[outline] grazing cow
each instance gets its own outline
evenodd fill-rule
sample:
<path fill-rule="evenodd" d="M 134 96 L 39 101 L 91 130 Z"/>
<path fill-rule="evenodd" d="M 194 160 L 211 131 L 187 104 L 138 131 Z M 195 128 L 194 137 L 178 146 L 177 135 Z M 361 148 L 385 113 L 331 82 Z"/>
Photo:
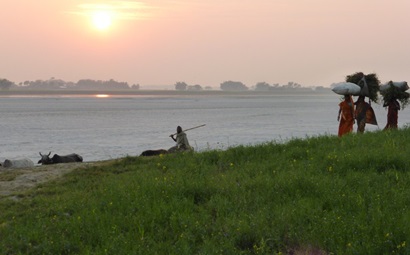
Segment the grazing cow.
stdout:
<path fill-rule="evenodd" d="M 158 149 L 160 150 L 147 150 L 142 152 L 140 156 L 154 156 L 163 154 L 167 154 L 168 152 L 169 151 L 162 149 Z"/>
<path fill-rule="evenodd" d="M 38 162 L 39 165 L 40 163 L 44 165 L 51 164 L 64 163 L 79 162 L 83 162 L 83 158 L 80 155 L 76 154 L 75 153 L 63 156 L 60 156 L 56 154 L 51 158 L 49 157 L 51 153 L 51 151 L 48 155 L 44 155 L 40 153 L 41 158 Z"/>
<path fill-rule="evenodd" d="M 10 159 L 12 160 L 6 159 L 2 165 L 6 168 L 27 168 L 34 167 L 34 165 L 33 161 L 27 158 L 24 158 L 20 159 Z"/>

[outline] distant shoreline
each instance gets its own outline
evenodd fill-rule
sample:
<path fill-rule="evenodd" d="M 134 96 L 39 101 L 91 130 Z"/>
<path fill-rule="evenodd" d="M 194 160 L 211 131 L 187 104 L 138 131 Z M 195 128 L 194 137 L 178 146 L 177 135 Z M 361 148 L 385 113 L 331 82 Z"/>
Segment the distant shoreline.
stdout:
<path fill-rule="evenodd" d="M 191 91 L 169 90 L 62 90 L 36 90 L 20 89 L 0 90 L 0 96 L 53 96 L 76 95 L 80 96 L 83 95 L 87 96 L 100 95 L 123 96 L 199 96 L 215 95 L 238 96 L 243 96 L 247 95 L 254 96 L 263 96 L 286 95 L 321 95 L 334 94 L 331 90 L 322 89 L 318 90 L 314 90 L 307 88 L 302 88 L 300 89 L 277 89 L 270 91 L 256 91 L 252 90 L 244 91 L 231 91 L 213 90 Z"/>

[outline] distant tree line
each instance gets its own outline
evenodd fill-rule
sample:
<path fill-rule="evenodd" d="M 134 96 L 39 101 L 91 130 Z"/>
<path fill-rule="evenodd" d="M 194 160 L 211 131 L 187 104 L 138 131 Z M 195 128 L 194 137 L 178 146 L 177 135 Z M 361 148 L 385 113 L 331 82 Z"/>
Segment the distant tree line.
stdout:
<path fill-rule="evenodd" d="M 213 88 L 209 87 L 202 88 L 202 86 L 197 84 L 195 85 L 188 85 L 187 83 L 183 82 L 178 82 L 174 85 L 175 89 L 175 90 L 182 91 L 201 91 L 205 89 L 206 90 L 210 90 Z"/>
<path fill-rule="evenodd" d="M 275 84 L 271 84 L 264 82 L 258 82 L 255 86 L 251 88 L 255 91 L 273 91 L 279 89 L 284 89 L 282 90 L 291 89 L 303 89 L 302 85 L 298 83 L 293 82 L 289 82 L 283 85 Z M 241 82 L 235 81 L 225 81 L 220 84 L 220 89 L 223 91 L 247 91 L 251 89 Z M 184 82 L 178 82 L 174 85 L 176 90 L 183 91 L 201 91 L 203 88 L 199 85 L 189 85 Z M 327 89 L 319 85 L 318 87 L 315 87 L 316 90 Z M 204 89 L 212 89 L 211 87 L 207 87 Z"/>
<path fill-rule="evenodd" d="M 221 90 L 232 91 L 245 91 L 249 89 L 242 83 L 240 82 L 229 81 L 227 81 L 220 84 L 220 88 Z M 198 85 L 188 85 L 187 83 L 183 82 L 178 82 L 173 86 L 175 86 L 175 90 L 184 91 L 199 91 L 203 90 L 202 86 Z M 211 87 L 207 87 L 204 89 L 212 89 Z"/>
<path fill-rule="evenodd" d="M 271 91 L 277 89 L 295 89 L 302 88 L 302 85 L 299 84 L 294 82 L 288 82 L 288 83 L 284 85 L 274 84 L 271 85 L 265 82 L 260 82 L 255 85 L 255 90 L 258 91 Z"/>
<path fill-rule="evenodd" d="M 138 90 L 141 86 L 138 84 L 134 84 L 130 86 L 127 82 L 119 82 L 112 79 L 107 81 L 87 79 L 82 79 L 77 82 L 67 82 L 63 80 L 52 78 L 45 80 L 25 81 L 20 83 L 17 85 L 13 82 L 6 79 L 0 79 L 0 89 L 5 90 L 12 88 L 21 88 L 35 90 L 62 90 L 66 89 L 77 90 L 127 90 L 131 89 Z"/>
<path fill-rule="evenodd" d="M 232 81 L 226 81 L 220 84 L 220 89 L 224 91 L 244 91 L 248 90 L 248 87 L 244 84 L 242 82 Z"/>
<path fill-rule="evenodd" d="M 3 90 L 7 90 L 11 88 L 13 86 L 14 86 L 16 85 L 12 82 L 6 79 L 0 79 L 0 89 Z"/>
<path fill-rule="evenodd" d="M 82 79 L 76 82 L 67 82 L 63 80 L 52 78 L 45 80 L 25 81 L 18 84 L 18 85 L 13 82 L 6 79 L 0 79 L 0 90 L 8 90 L 12 88 L 38 90 L 116 90 L 139 90 L 141 85 L 137 84 L 130 85 L 126 82 L 119 82 L 112 79 L 107 81 L 87 79 Z M 284 90 L 289 89 L 313 89 L 304 87 L 300 84 L 295 82 L 289 82 L 283 85 L 275 84 L 271 84 L 264 82 L 259 82 L 250 88 L 243 83 L 238 81 L 225 81 L 220 84 L 220 90 L 225 91 L 246 91 L 250 90 L 259 91 L 274 91 L 280 89 Z M 182 91 L 193 91 L 212 90 L 213 88 L 209 86 L 203 87 L 200 85 L 189 85 L 186 83 L 181 81 L 175 83 L 174 86 L 175 90 Z M 329 88 L 320 86 L 312 88 L 316 90 L 329 90 Z"/>

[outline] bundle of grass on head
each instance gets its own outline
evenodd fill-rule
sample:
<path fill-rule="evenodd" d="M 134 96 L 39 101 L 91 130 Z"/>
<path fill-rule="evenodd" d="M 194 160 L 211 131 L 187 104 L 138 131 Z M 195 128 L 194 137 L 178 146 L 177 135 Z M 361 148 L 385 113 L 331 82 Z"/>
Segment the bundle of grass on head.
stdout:
<path fill-rule="evenodd" d="M 365 74 L 361 72 L 357 72 L 349 76 L 348 74 L 346 77 L 346 82 L 349 82 L 354 83 L 360 86 L 362 90 L 361 91 L 360 95 L 367 96 L 372 101 L 376 103 L 378 102 L 378 93 L 380 89 L 380 82 L 376 74 L 374 73 L 365 75 Z"/>
<path fill-rule="evenodd" d="M 409 102 L 410 94 L 404 91 L 408 89 L 408 87 L 407 82 L 394 83 L 393 81 L 389 81 L 386 85 L 383 85 L 384 88 L 380 90 L 380 94 L 382 95 L 384 105 L 386 105 L 390 102 L 394 100 L 398 100 L 399 101 L 401 105 L 401 109 L 403 109 L 407 106 Z"/>

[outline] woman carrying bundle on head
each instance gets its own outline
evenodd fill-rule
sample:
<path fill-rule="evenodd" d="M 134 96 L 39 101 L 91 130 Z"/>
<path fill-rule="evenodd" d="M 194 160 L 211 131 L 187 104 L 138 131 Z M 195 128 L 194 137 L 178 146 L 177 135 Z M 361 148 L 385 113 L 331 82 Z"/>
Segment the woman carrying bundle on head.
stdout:
<path fill-rule="evenodd" d="M 374 125 L 378 125 L 374 111 L 370 104 L 370 100 L 369 99 L 369 103 L 365 102 L 365 96 L 359 96 L 356 102 L 354 103 L 355 107 L 355 118 L 357 122 L 357 133 L 363 133 L 365 130 L 366 123 L 368 123 Z"/>
<path fill-rule="evenodd" d="M 344 101 L 342 101 L 339 105 L 339 110 L 338 115 L 336 120 L 340 122 L 339 125 L 338 136 L 340 137 L 348 133 L 352 132 L 354 123 L 354 104 L 351 95 L 345 95 L 344 97 Z"/>
<path fill-rule="evenodd" d="M 384 130 L 394 129 L 398 129 L 398 111 L 405 108 L 405 107 L 409 102 L 410 94 L 404 91 L 409 89 L 407 82 L 396 82 L 390 81 L 382 86 L 380 91 L 383 98 L 383 107 L 388 107 L 387 122 L 386 126 L 385 126 Z"/>
<path fill-rule="evenodd" d="M 358 100 L 354 103 L 355 105 L 355 118 L 357 121 L 357 133 L 363 133 L 365 129 L 366 119 L 366 113 L 370 106 L 367 102 L 364 101 L 365 97 L 363 96 L 359 96 Z"/>
<path fill-rule="evenodd" d="M 398 127 L 398 112 L 400 109 L 400 105 L 398 101 L 394 98 L 392 98 L 389 102 L 385 102 L 383 105 L 383 107 L 388 107 L 387 122 L 386 126 L 385 126 L 384 130 L 393 129 L 397 129 Z"/>
<path fill-rule="evenodd" d="M 360 88 L 359 94 L 354 94 L 359 97 L 355 104 L 355 118 L 357 122 L 357 133 L 364 133 L 366 124 L 377 125 L 376 117 L 373 109 L 371 106 L 371 101 L 378 103 L 378 92 L 380 89 L 380 81 L 375 73 L 369 74 L 365 74 L 362 72 L 358 72 L 346 76 L 346 82 L 357 84 Z M 365 97 L 369 97 L 369 103 L 365 102 Z"/>

